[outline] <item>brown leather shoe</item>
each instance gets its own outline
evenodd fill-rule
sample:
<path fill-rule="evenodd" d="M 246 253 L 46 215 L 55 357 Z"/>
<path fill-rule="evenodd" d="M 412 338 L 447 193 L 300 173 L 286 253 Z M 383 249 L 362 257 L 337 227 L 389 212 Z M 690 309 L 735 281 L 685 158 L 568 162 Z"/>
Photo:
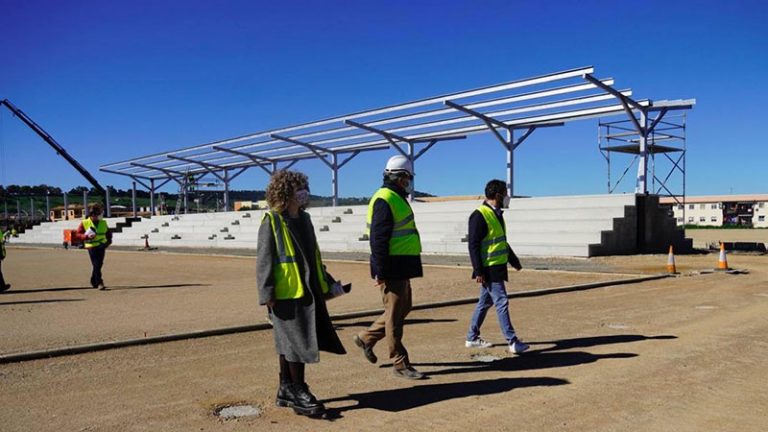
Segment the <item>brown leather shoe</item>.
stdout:
<path fill-rule="evenodd" d="M 374 364 L 377 362 L 377 358 L 373 351 L 371 346 L 366 345 L 362 339 L 359 336 L 355 335 L 353 339 L 355 345 L 362 349 L 365 357 L 370 363 Z"/>
<path fill-rule="evenodd" d="M 411 366 L 406 367 L 401 369 L 393 368 L 393 374 L 397 377 L 414 380 L 420 380 L 425 378 L 424 374 L 418 371 Z"/>

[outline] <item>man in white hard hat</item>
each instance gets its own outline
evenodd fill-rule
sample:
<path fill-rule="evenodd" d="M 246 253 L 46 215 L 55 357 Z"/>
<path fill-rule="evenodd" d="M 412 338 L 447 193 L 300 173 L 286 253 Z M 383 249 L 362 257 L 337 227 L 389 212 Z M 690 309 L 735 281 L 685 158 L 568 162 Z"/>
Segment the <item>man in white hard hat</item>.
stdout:
<path fill-rule="evenodd" d="M 402 342 L 404 321 L 411 309 L 412 301 L 410 279 L 424 276 L 420 257 L 421 249 L 420 237 L 416 227 L 413 212 L 407 200 L 407 195 L 413 193 L 413 181 L 414 175 L 411 162 L 405 156 L 394 156 L 388 160 L 384 173 L 383 185 L 373 196 L 369 202 L 367 218 L 371 252 L 370 262 L 371 276 L 381 291 L 385 312 L 367 329 L 354 336 L 354 342 L 363 352 L 368 361 L 376 364 L 377 358 L 373 351 L 374 344 L 385 338 L 394 367 L 393 372 L 395 376 L 408 379 L 423 379 L 424 375 L 411 366 L 407 351 Z"/>

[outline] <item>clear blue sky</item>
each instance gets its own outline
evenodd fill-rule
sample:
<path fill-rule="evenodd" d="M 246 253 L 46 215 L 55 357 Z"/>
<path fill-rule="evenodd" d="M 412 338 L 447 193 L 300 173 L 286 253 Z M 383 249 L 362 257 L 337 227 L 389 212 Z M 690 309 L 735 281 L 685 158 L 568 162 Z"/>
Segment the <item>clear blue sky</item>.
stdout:
<path fill-rule="evenodd" d="M 599 76 L 615 76 L 617 87 L 632 87 L 637 98 L 698 98 L 688 122 L 688 194 L 768 193 L 768 150 L 764 128 L 768 95 L 768 1 L 529 1 L 272 1 L 67 1 L 63 2 L 0 0 L 0 98 L 10 99 L 46 129 L 103 183 L 128 188 L 128 179 L 97 171 L 101 164 L 339 114 L 586 65 L 595 65 Z M 596 146 L 597 122 L 589 120 L 535 133 L 516 153 L 516 193 L 532 195 L 605 193 L 605 163 Z M 504 151 L 489 133 L 461 142 L 439 144 L 418 162 L 418 189 L 440 195 L 480 193 L 487 178 L 504 176 Z M 0 120 L 0 180 L 4 184 L 52 184 L 67 188 L 87 183 L 42 141 L 3 109 Z M 379 183 L 379 172 L 390 152 L 374 152 L 357 158 L 341 171 L 341 196 L 369 196 Z M 313 193 L 330 195 L 330 172 L 318 160 L 295 165 L 310 176 Z M 262 171 L 254 168 L 234 181 L 232 189 L 262 189 L 267 179 Z M 632 181 L 621 189 L 632 190 Z"/>

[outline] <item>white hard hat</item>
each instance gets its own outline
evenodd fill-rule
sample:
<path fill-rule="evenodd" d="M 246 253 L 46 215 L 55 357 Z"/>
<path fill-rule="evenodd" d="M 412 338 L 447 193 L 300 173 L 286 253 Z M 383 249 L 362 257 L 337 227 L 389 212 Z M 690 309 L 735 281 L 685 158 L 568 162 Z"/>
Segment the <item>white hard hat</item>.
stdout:
<path fill-rule="evenodd" d="M 397 155 L 390 158 L 387 162 L 384 172 L 386 174 L 402 172 L 407 172 L 410 176 L 414 176 L 412 164 L 409 159 L 401 155 Z"/>

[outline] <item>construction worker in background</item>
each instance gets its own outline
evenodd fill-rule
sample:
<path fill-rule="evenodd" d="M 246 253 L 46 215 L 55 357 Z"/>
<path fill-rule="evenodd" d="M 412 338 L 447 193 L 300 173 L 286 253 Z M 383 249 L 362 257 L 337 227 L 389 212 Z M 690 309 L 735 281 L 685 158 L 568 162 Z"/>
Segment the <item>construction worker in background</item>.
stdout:
<path fill-rule="evenodd" d="M 465 344 L 466 348 L 488 348 L 493 345 L 480 337 L 480 328 L 491 305 L 495 305 L 497 316 L 501 331 L 507 342 L 509 351 L 518 355 L 530 347 L 519 339 L 509 317 L 508 300 L 505 284 L 508 279 L 507 263 L 519 271 L 522 267 L 519 260 L 507 242 L 505 225 L 502 208 L 508 208 L 509 198 L 505 182 L 498 180 L 490 180 L 485 187 L 485 202 L 469 216 L 468 247 L 473 269 L 472 277 L 480 284 L 480 295 L 472 317 Z"/>
<path fill-rule="evenodd" d="M 0 230 L 0 288 L 0 292 L 7 291 L 11 286 L 10 284 L 6 284 L 4 277 L 2 273 L 2 262 L 6 256 L 6 251 L 5 244 L 6 238 L 10 235 L 10 231 L 5 231 L 5 227 Z"/>
<path fill-rule="evenodd" d="M 89 216 L 82 221 L 76 230 L 76 234 L 83 243 L 89 254 L 92 265 L 92 272 L 90 282 L 91 286 L 100 290 L 106 289 L 102 276 L 102 268 L 104 261 L 106 249 L 112 244 L 112 233 L 109 231 L 106 220 L 101 219 L 102 212 L 102 208 L 100 204 L 93 204 L 89 211 Z"/>
<path fill-rule="evenodd" d="M 357 334 L 353 339 L 369 362 L 376 363 L 377 359 L 373 351 L 374 346 L 380 339 L 386 339 L 390 357 L 394 365 L 393 372 L 395 376 L 408 379 L 421 379 L 425 376 L 411 366 L 408 353 L 402 342 L 404 321 L 411 309 L 412 299 L 410 278 L 423 277 L 420 237 L 415 225 L 414 214 L 406 198 L 409 193 L 413 193 L 412 183 L 414 176 L 411 162 L 403 156 L 394 156 L 388 160 L 384 172 L 383 186 L 374 194 L 369 203 L 367 217 L 371 254 L 370 261 L 371 275 L 381 292 L 385 312 L 367 329 Z"/>

